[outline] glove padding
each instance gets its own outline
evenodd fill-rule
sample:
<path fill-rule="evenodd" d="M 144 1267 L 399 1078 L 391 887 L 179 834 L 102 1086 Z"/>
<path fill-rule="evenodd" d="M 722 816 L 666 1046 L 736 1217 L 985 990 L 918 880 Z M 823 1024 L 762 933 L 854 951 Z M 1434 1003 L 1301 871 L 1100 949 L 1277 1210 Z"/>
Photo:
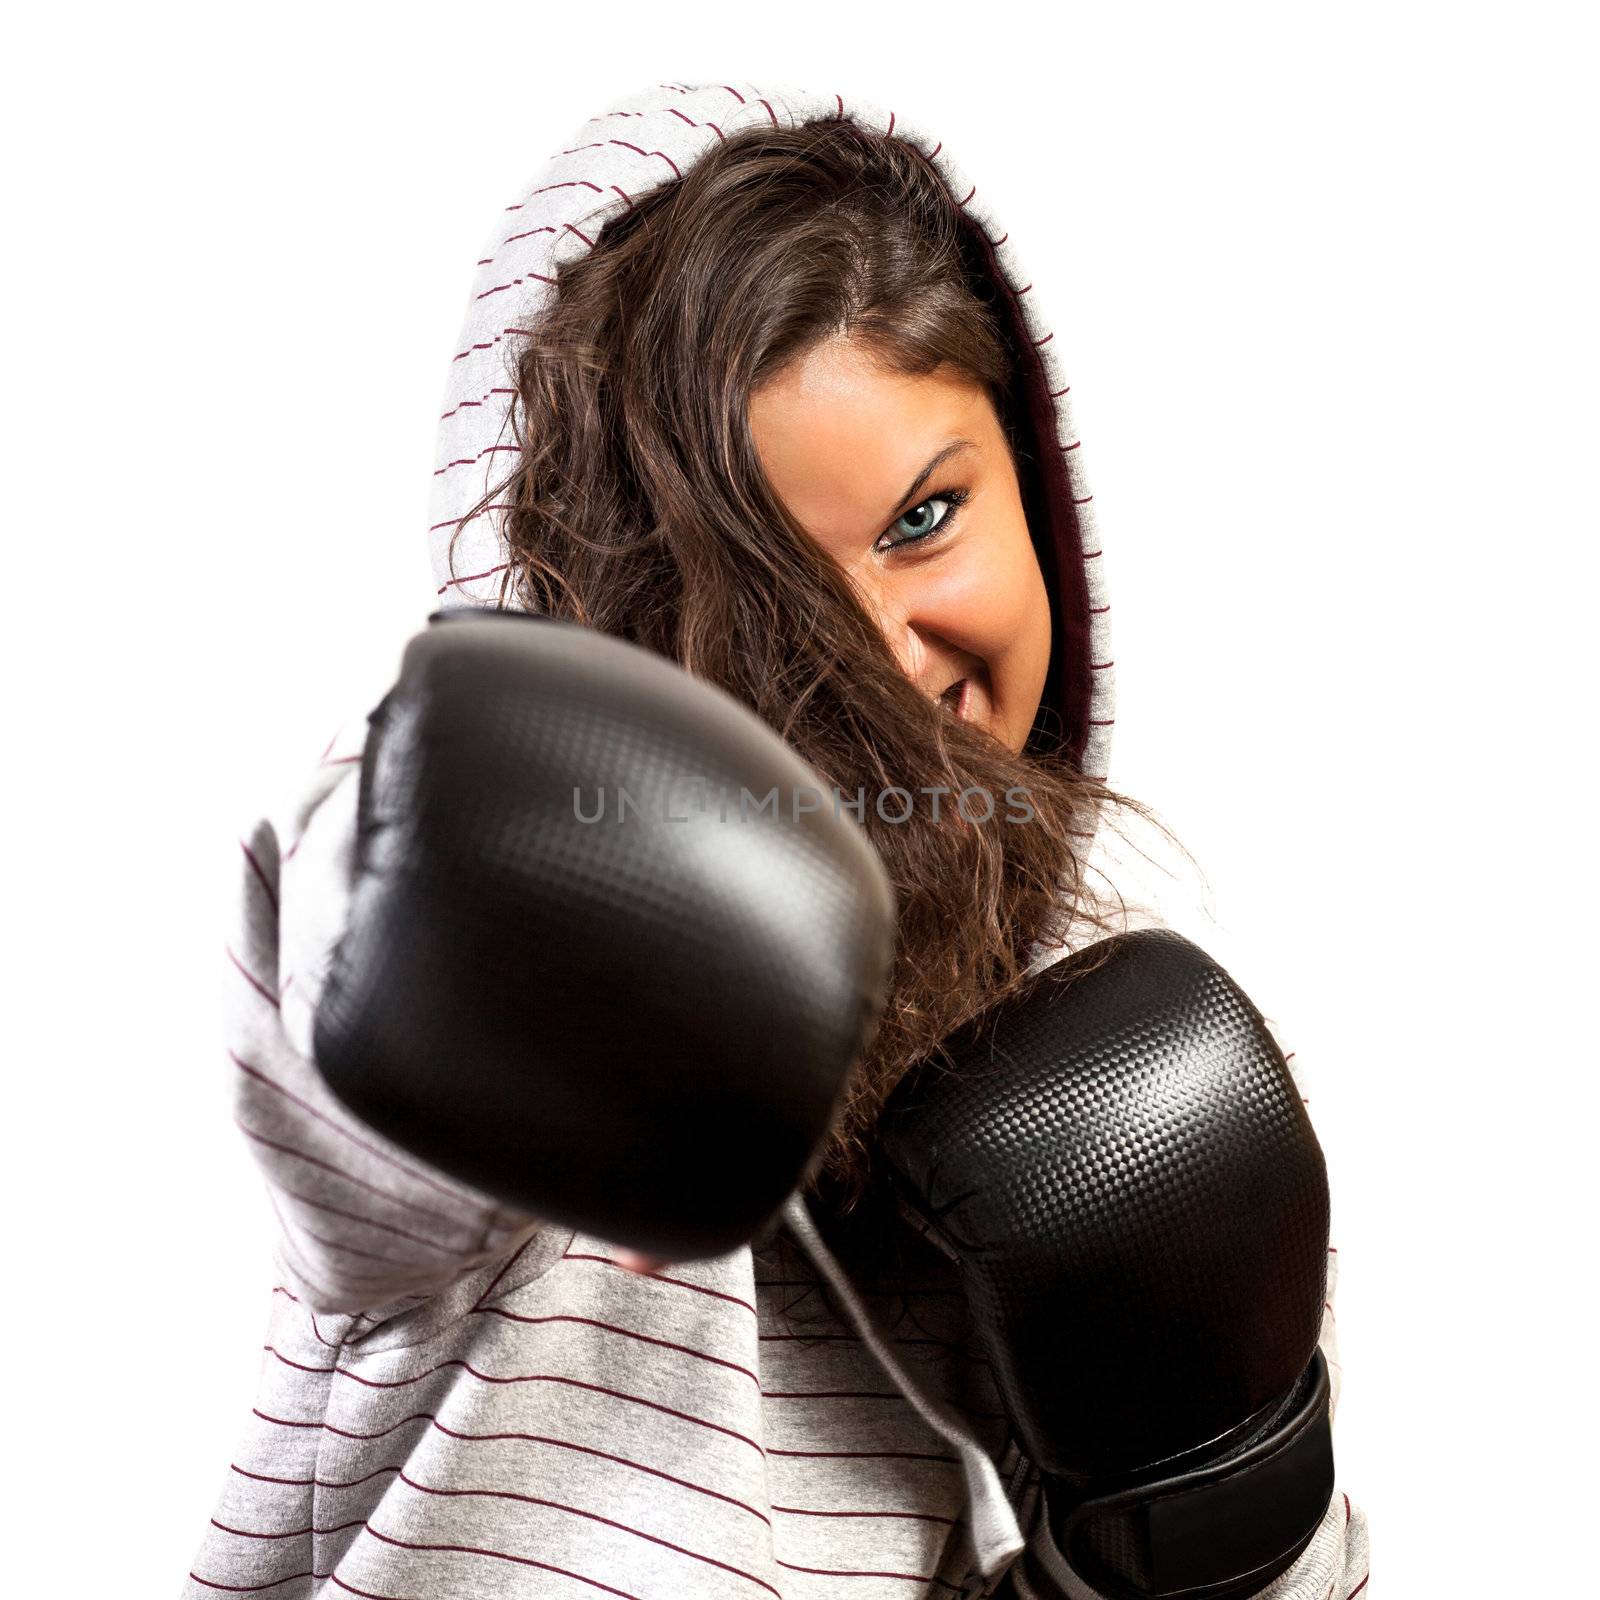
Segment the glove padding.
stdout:
<path fill-rule="evenodd" d="M 663 1260 L 718 1256 L 757 1236 L 774 1218 L 824 1137 L 851 1067 L 868 1043 L 886 993 L 895 927 L 894 894 L 862 828 L 827 802 L 824 782 L 752 711 L 657 654 L 576 624 L 512 611 L 438 612 L 406 648 L 399 680 L 373 713 L 361 771 L 353 901 L 314 1021 L 314 1058 L 333 1091 L 355 1114 L 407 1149 L 510 1206 Z"/>
<path fill-rule="evenodd" d="M 959 1263 L 975 1326 L 1020 1447 L 1044 1472 L 1051 1541 L 1027 1569 L 1036 1586 L 1066 1558 L 1081 1577 L 1117 1600 L 1180 1595 L 1208 1600 L 1253 1593 L 1290 1565 L 1323 1518 L 1333 1487 L 1326 1365 L 1318 1349 L 1326 1278 L 1329 1206 L 1324 1160 L 1296 1087 L 1261 1015 L 1225 971 L 1194 944 L 1168 929 L 1143 929 L 1103 941 L 1042 972 L 1024 995 L 974 1020 L 895 1090 L 880 1124 L 881 1146 L 906 1201 Z"/>

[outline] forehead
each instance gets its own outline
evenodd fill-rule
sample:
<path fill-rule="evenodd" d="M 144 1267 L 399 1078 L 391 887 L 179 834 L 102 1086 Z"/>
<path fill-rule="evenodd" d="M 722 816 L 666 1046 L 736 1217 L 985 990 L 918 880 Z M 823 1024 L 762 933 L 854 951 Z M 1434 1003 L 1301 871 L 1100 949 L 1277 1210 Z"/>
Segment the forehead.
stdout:
<path fill-rule="evenodd" d="M 921 377 L 892 372 L 877 366 L 861 347 L 840 338 L 821 345 L 752 394 L 749 410 L 751 436 L 770 484 L 794 516 L 817 538 L 849 538 L 882 532 L 877 523 L 899 511 L 898 498 L 930 458 L 952 438 L 963 435 L 986 448 L 1000 429 L 985 389 L 965 375 L 944 367 Z M 939 487 L 931 481 L 924 493 Z"/>

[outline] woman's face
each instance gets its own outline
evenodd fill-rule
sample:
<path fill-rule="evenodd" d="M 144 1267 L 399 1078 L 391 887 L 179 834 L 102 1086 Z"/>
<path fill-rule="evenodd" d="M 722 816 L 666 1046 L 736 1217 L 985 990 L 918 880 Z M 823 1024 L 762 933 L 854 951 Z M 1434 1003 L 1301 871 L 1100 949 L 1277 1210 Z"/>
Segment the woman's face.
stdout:
<path fill-rule="evenodd" d="M 1016 470 L 999 418 L 983 386 L 946 367 L 919 378 L 879 368 L 864 346 L 840 336 L 816 348 L 752 394 L 749 411 L 751 432 L 764 472 L 786 508 L 856 584 L 909 678 L 964 719 L 984 727 L 1014 752 L 1022 751 L 1038 711 L 1050 660 L 1051 622 L 1047 592 L 1026 522 Z"/>

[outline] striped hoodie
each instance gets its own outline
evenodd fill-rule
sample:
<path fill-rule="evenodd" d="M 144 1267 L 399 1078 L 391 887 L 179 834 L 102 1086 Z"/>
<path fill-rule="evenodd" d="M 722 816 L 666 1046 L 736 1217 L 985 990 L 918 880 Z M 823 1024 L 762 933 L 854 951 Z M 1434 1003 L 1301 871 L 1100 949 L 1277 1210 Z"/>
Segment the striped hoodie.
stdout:
<path fill-rule="evenodd" d="M 992 1594 L 1043 1510 L 1037 1471 L 1012 1443 L 951 1262 L 907 1228 L 893 1282 L 855 1290 L 847 1241 L 804 1212 L 786 1230 L 725 1256 L 640 1276 L 617 1266 L 605 1242 L 507 1210 L 358 1123 L 324 1087 L 312 1058 L 312 1018 L 349 902 L 365 704 L 242 838 L 232 928 L 226 943 L 227 1039 L 237 1125 L 261 1176 L 277 1229 L 259 1387 L 182 1593 L 185 1598 L 357 1596 L 373 1600 L 579 1600 L 604 1594 L 643 1600 L 974 1600 Z M 505 556 L 494 513 L 463 519 L 506 468 L 509 346 L 522 315 L 543 303 L 559 263 L 590 248 L 599 226 L 739 128 L 845 116 L 920 147 L 987 246 L 987 261 L 1019 337 L 1045 505 L 1036 535 L 1058 594 L 1062 713 L 1083 771 L 1107 776 L 1114 678 L 1102 550 L 1057 345 L 1010 234 L 937 138 L 898 114 L 850 96 L 776 86 L 667 84 L 632 95 L 585 122 L 508 207 L 486 241 L 442 407 L 429 535 L 440 607 L 494 603 Z M 1340 1486 L 1309 1548 L 1264 1594 L 1276 1600 L 1345 1600 L 1367 1589 L 1367 1519 Z M 1333 1316 L 1338 1254 L 1331 1250 L 1323 1332 L 1336 1406 L 1341 1380 Z M 1167 920 L 1114 877 L 1129 900 L 1128 927 Z"/>

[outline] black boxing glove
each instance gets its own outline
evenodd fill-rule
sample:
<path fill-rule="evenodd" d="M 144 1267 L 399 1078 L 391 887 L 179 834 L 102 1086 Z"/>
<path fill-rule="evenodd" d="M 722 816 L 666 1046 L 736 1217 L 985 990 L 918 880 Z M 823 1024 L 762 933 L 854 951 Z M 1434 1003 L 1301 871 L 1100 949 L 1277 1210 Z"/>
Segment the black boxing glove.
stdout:
<path fill-rule="evenodd" d="M 880 1124 L 881 1145 L 904 1199 L 959 1265 L 978 1335 L 1020 1447 L 1042 1470 L 1048 1527 L 1022 1561 L 1031 1591 L 1081 1595 L 1083 1580 L 1112 1600 L 1222 1600 L 1255 1593 L 1290 1566 L 1317 1529 L 1334 1491 L 1327 1369 L 1319 1345 L 1327 1265 L 1329 1199 L 1323 1156 L 1285 1062 L 1259 1012 L 1217 962 L 1173 930 L 1143 929 L 1100 942 L 1038 975 L 1026 994 L 977 1018 L 896 1088 Z"/>
<path fill-rule="evenodd" d="M 827 1130 L 850 1069 L 870 1039 L 886 992 L 896 919 L 891 886 L 862 828 L 834 806 L 821 779 L 754 712 L 655 653 L 576 624 L 508 610 L 438 612 L 406 648 L 398 681 L 372 714 L 361 770 L 352 907 L 314 1019 L 314 1057 L 332 1092 L 361 1119 L 446 1172 L 525 1212 L 663 1260 L 711 1258 L 758 1236 L 797 1185 Z"/>

